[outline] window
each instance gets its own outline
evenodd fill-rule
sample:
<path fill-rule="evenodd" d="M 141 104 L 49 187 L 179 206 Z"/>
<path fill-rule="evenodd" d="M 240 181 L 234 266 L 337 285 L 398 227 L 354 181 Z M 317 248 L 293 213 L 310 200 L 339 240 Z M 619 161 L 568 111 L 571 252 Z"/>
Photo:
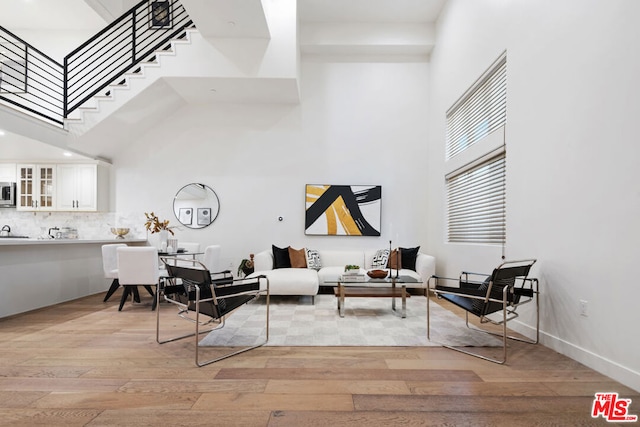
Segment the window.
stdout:
<path fill-rule="evenodd" d="M 501 244 L 505 242 L 506 235 L 505 212 L 505 154 L 503 152 L 485 161 L 481 161 L 479 165 L 451 177 L 447 179 L 448 242 L 460 242 L 494 244 Z"/>
<path fill-rule="evenodd" d="M 506 123 L 506 55 L 502 55 L 496 63 L 447 111 L 447 139 L 446 154 L 449 159 L 460 153 L 470 146 L 479 141 Z"/>
<path fill-rule="evenodd" d="M 506 178 L 506 147 L 504 138 L 506 121 L 506 54 L 503 54 L 483 75 L 447 112 L 447 130 L 446 153 L 448 169 L 454 169 L 445 176 L 447 198 L 448 242 L 494 244 L 504 244 L 506 240 L 506 194 L 505 190 Z"/>

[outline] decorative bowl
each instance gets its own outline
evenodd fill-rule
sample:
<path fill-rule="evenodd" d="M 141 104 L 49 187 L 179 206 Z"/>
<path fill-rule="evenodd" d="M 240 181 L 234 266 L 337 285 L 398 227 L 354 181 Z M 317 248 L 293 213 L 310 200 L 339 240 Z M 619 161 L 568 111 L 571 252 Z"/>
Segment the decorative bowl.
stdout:
<path fill-rule="evenodd" d="M 377 270 L 371 270 L 367 272 L 367 275 L 372 278 L 377 279 L 382 279 L 387 277 L 389 271 L 385 270 L 375 269 Z"/>
<path fill-rule="evenodd" d="M 112 226 L 111 230 L 112 234 L 116 235 L 116 239 L 124 239 L 124 236 L 129 233 L 130 229 L 128 228 L 113 228 Z"/>

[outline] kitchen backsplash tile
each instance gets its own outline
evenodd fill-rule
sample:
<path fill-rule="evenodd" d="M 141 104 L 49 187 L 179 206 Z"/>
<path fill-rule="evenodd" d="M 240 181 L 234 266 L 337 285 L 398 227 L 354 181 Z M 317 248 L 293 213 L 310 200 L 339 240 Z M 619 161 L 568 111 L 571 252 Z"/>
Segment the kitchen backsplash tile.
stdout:
<path fill-rule="evenodd" d="M 0 209 L 0 227 L 6 224 L 10 226 L 12 235 L 28 236 L 33 238 L 46 237 L 50 228 L 57 227 L 70 227 L 78 229 L 78 239 L 116 239 L 109 229 L 112 227 L 122 227 L 131 229 L 126 238 L 136 238 L 147 239 L 147 231 L 144 226 L 145 217 L 139 213 L 126 214 L 107 212 L 25 212 L 12 209 Z"/>

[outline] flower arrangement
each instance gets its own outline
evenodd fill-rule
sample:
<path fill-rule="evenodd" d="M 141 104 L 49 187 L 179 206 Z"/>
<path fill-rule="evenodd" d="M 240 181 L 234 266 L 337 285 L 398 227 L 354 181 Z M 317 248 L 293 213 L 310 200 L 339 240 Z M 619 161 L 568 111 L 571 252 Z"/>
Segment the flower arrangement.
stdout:
<path fill-rule="evenodd" d="M 169 220 L 160 221 L 154 212 L 148 213 L 144 212 L 147 219 L 145 223 L 145 228 L 153 234 L 164 230 L 168 231 L 172 235 L 174 235 L 173 228 L 168 226 Z"/>

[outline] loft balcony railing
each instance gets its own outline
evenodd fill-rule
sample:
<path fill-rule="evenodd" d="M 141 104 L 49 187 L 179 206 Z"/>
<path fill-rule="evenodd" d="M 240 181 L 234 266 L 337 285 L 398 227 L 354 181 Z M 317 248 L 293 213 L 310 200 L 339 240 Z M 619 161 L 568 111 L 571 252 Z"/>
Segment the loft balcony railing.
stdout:
<path fill-rule="evenodd" d="M 59 125 L 63 125 L 64 105 L 64 96 L 63 92 L 64 70 L 62 65 L 4 28 L 0 27 L 0 102 Z"/>
<path fill-rule="evenodd" d="M 121 84 L 124 75 L 144 61 L 153 60 L 156 51 L 169 49 L 171 40 L 180 37 L 193 23 L 179 0 L 143 0 L 64 58 L 62 65 L 0 26 L 0 101 L 13 107 L 63 127 L 64 120 L 75 110 L 96 95 L 118 80 Z"/>

